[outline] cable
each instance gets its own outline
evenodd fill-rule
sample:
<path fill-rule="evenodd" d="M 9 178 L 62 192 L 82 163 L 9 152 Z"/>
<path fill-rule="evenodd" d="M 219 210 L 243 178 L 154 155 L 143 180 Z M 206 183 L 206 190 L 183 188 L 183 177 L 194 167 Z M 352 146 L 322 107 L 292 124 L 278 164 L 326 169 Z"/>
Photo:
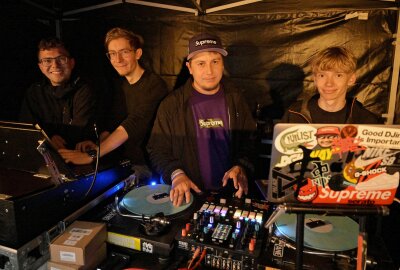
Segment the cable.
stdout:
<path fill-rule="evenodd" d="M 194 268 L 190 268 L 187 270 L 193 270 L 197 268 L 203 260 L 205 258 L 207 251 L 206 247 L 205 250 L 204 248 L 199 259 L 193 267 Z"/>
<path fill-rule="evenodd" d="M 200 252 L 200 247 L 196 247 L 198 248 L 194 251 L 192 258 L 189 260 L 187 268 L 190 269 L 191 266 L 194 260 L 199 256 Z"/>
<path fill-rule="evenodd" d="M 84 197 L 86 198 L 90 193 L 94 186 L 97 178 L 98 169 L 100 154 L 100 139 L 97 130 L 96 122 L 92 125 L 94 126 L 94 130 L 96 137 L 96 156 L 95 167 L 92 182 L 89 188 Z"/>

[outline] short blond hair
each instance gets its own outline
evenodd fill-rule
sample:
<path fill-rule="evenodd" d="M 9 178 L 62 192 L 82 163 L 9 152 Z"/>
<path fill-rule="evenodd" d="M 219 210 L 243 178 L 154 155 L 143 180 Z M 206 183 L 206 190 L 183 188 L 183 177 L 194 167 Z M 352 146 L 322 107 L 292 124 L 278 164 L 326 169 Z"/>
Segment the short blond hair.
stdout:
<path fill-rule="evenodd" d="M 115 27 L 108 31 L 105 37 L 105 46 L 106 50 L 108 50 L 108 46 L 111 41 L 120 38 L 124 38 L 129 41 L 130 44 L 134 50 L 138 49 L 142 49 L 143 45 L 144 42 L 142 37 L 136 34 L 131 31 L 118 27 Z"/>
<path fill-rule="evenodd" d="M 317 54 L 312 58 L 311 63 L 312 72 L 316 73 L 320 71 L 334 70 L 349 73 L 354 73 L 356 70 L 356 59 L 351 51 L 343 47 L 339 46 L 329 47 L 323 50 Z"/>

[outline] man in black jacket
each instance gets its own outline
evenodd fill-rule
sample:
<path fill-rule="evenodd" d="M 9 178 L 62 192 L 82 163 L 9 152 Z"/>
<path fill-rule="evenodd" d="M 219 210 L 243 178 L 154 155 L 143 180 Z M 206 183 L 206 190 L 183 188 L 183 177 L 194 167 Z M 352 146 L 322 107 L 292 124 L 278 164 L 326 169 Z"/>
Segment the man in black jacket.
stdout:
<path fill-rule="evenodd" d="M 223 57 L 227 55 L 227 51 L 223 49 L 219 38 L 209 34 L 199 34 L 189 40 L 189 52 L 186 65 L 192 76 L 184 86 L 172 92 L 160 105 L 154 125 L 148 146 L 148 150 L 152 164 L 158 172 L 162 175 L 164 182 L 172 185 L 170 198 L 175 206 L 181 205 L 184 199 L 189 203 L 192 189 L 197 192 L 204 190 L 217 190 L 226 185 L 231 178 L 236 189 L 236 196 L 240 197 L 248 191 L 248 176 L 254 169 L 250 161 L 251 151 L 250 137 L 255 130 L 255 123 L 244 99 L 236 89 L 222 79 L 224 70 Z"/>
<path fill-rule="evenodd" d="M 38 124 L 47 132 L 53 143 L 57 148 L 75 148 L 75 144 L 85 139 L 89 139 L 91 134 L 94 135 L 93 129 L 93 125 L 95 109 L 95 99 L 92 91 L 88 84 L 79 77 L 73 75 L 73 70 L 75 66 L 75 60 L 70 54 L 63 42 L 56 38 L 48 38 L 41 40 L 38 46 L 38 65 L 45 78 L 42 82 L 33 84 L 28 90 L 25 95 L 20 114 L 20 121 L 31 123 Z"/>

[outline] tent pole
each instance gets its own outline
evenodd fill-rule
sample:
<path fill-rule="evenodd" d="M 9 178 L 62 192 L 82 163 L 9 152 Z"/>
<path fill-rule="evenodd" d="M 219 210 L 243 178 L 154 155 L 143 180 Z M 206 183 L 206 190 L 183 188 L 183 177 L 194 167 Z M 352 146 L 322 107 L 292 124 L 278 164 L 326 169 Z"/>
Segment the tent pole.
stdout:
<path fill-rule="evenodd" d="M 387 114 L 382 115 L 387 118 L 386 124 L 393 124 L 394 122 L 395 111 L 396 107 L 397 93 L 399 85 L 399 81 L 400 59 L 400 11 L 398 11 L 397 28 L 397 32 L 395 35 L 396 37 L 394 42 L 395 50 L 394 56 L 393 67 L 391 82 L 391 88 L 389 97 L 388 110 Z"/>
<path fill-rule="evenodd" d="M 49 13 L 54 15 L 55 13 L 55 11 L 53 10 L 38 4 L 29 0 L 24 0 L 22 1 L 37 8 Z"/>
<path fill-rule="evenodd" d="M 123 0 L 114 0 L 114 1 L 102 4 L 95 5 L 87 7 L 74 10 L 68 11 L 63 13 L 63 17 L 64 16 L 72 15 L 84 12 L 101 8 L 115 5 L 124 3 L 123 2 Z"/>
<path fill-rule="evenodd" d="M 198 13 L 198 10 L 196 9 L 189 8 L 172 5 L 163 4 L 139 0 L 125 0 L 126 3 L 136 4 L 141 5 L 155 7 L 160 8 L 173 10 L 191 13 L 196 14 Z"/>
<path fill-rule="evenodd" d="M 60 19 L 56 19 L 55 21 L 56 35 L 57 38 L 61 39 L 61 33 L 62 29 L 61 25 L 61 21 Z"/>
<path fill-rule="evenodd" d="M 194 4 L 198 11 L 195 15 L 198 16 L 199 12 L 203 14 L 204 12 L 200 4 L 200 0 L 192 0 L 193 5 Z"/>
<path fill-rule="evenodd" d="M 244 1 L 239 1 L 234 3 L 223 5 L 217 7 L 211 8 L 206 10 L 206 14 L 223 10 L 236 7 L 245 5 L 254 3 L 264 1 L 262 0 L 242 0 Z"/>

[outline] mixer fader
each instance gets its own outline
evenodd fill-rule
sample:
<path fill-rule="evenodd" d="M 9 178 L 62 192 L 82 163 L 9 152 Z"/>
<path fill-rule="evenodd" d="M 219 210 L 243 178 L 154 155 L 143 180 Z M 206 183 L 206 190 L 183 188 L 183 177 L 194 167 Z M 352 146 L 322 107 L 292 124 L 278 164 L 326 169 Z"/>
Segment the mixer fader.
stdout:
<path fill-rule="evenodd" d="M 198 256 L 202 264 L 208 266 L 218 269 L 237 270 L 256 268 L 256 259 L 259 255 L 264 241 L 267 236 L 263 225 L 267 217 L 269 210 L 269 206 L 267 202 L 259 201 L 248 199 L 242 200 L 234 199 L 228 203 L 226 199 L 222 198 L 218 203 L 210 202 L 205 202 L 198 211 L 194 212 L 192 219 L 190 220 L 176 237 L 179 249 L 187 252 L 189 257 L 193 257 Z"/>

